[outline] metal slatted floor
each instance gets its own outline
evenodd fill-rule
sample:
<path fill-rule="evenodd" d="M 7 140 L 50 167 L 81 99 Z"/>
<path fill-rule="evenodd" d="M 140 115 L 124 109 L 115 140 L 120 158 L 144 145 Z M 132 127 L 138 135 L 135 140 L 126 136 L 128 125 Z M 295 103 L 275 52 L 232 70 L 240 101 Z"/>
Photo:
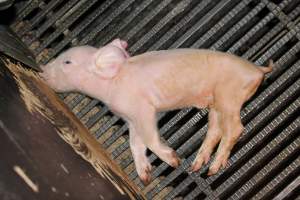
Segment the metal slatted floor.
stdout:
<path fill-rule="evenodd" d="M 153 154 L 149 153 L 149 158 L 154 166 L 152 174 L 153 180 L 148 186 L 144 186 L 137 177 L 129 148 L 127 124 L 118 117 L 113 115 L 107 107 L 100 102 L 80 94 L 59 94 L 80 120 L 84 123 L 99 142 L 119 164 L 132 180 L 136 183 L 149 199 L 297 199 L 300 189 L 300 136 L 299 100 L 300 88 L 300 0 L 162 0 L 158 1 L 150 0 L 98 0 L 31 0 L 19 3 L 16 20 L 11 26 L 36 55 L 38 62 L 44 64 L 64 50 L 72 46 L 85 44 L 100 46 L 117 37 L 127 40 L 129 44 L 129 51 L 133 55 L 152 50 L 186 47 L 201 48 L 208 48 L 232 53 L 250 60 L 259 65 L 265 65 L 269 59 L 273 59 L 276 66 L 274 71 L 268 75 L 256 94 L 244 106 L 241 115 L 245 130 L 232 152 L 227 168 L 223 169 L 213 176 L 206 176 L 209 163 L 197 173 L 187 173 L 188 169 L 207 131 L 207 110 L 198 110 L 191 108 L 158 114 L 158 123 L 161 136 L 183 159 L 181 166 L 175 170 L 162 162 Z"/>

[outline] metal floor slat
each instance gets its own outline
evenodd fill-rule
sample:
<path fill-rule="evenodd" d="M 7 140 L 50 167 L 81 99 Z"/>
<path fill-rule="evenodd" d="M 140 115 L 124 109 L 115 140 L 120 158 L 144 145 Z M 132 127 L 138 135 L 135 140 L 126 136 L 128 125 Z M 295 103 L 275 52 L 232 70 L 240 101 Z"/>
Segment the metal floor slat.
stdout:
<path fill-rule="evenodd" d="M 153 0 L 149 0 L 147 1 L 142 1 L 140 5 L 127 16 L 125 18 L 121 24 L 119 26 L 115 27 L 115 32 L 113 32 L 104 36 L 103 38 L 100 38 L 100 44 L 106 44 L 112 40 L 113 40 L 113 38 L 117 37 L 116 35 L 132 23 L 134 23 L 134 21 L 138 16 L 140 14 L 147 9 L 148 6 L 154 2 Z"/>
<path fill-rule="evenodd" d="M 71 110 L 75 108 L 85 97 L 84 95 L 80 94 L 78 95 L 77 95 L 73 98 L 71 102 L 69 102 L 68 106 Z"/>
<path fill-rule="evenodd" d="M 183 45 L 184 42 L 190 38 L 190 36 L 198 31 L 199 27 L 201 27 L 206 24 L 211 20 L 212 20 L 215 15 L 219 13 L 222 9 L 227 8 L 231 6 L 235 3 L 234 1 L 226 0 L 225 1 L 221 1 L 211 10 L 204 16 L 195 24 L 177 40 L 170 46 L 171 50 L 173 48 L 178 48 Z M 247 0 L 243 0 L 245 1 Z"/>
<path fill-rule="evenodd" d="M 289 137 L 291 133 L 285 130 L 267 145 L 258 153 L 253 157 L 241 168 L 225 182 L 220 186 L 216 190 L 217 196 L 225 192 L 227 188 L 232 187 L 234 182 L 235 178 L 239 178 L 239 176 L 244 176 L 249 169 L 254 166 L 266 157 L 270 157 L 273 152 L 271 151 L 276 149 L 276 146 L 280 146 L 282 141 Z M 253 186 L 259 182 L 262 174 L 264 173 L 266 174 L 271 171 L 270 167 L 274 168 L 278 166 L 280 162 L 284 161 L 289 154 L 296 152 L 300 152 L 295 150 L 297 150 L 296 144 L 300 139 L 299 137 L 295 140 L 272 160 L 262 169 L 241 187 L 236 193 L 241 193 L 238 195 L 233 195 L 228 199 L 240 199 L 247 191 L 251 189 L 251 186 Z M 299 123 L 299 119 L 290 125 L 295 126 L 295 123 Z"/>
<path fill-rule="evenodd" d="M 105 18 L 107 19 L 105 20 L 86 36 L 85 35 L 84 39 L 79 42 L 80 45 L 87 44 L 91 40 L 104 28 L 114 19 L 121 13 L 129 6 L 135 1 L 133 0 L 125 0 L 120 6 L 111 13 L 109 17 Z"/>
<path fill-rule="evenodd" d="M 217 43 L 212 46 L 213 49 L 225 49 L 223 48 L 219 48 L 226 42 L 231 38 L 232 38 L 234 34 L 238 33 L 243 26 L 244 26 L 251 21 L 251 19 L 255 17 L 266 5 L 267 3 L 264 2 L 264 1 L 259 4 L 250 12 L 244 17 L 236 24 L 224 35 L 223 35 L 221 39 L 219 39 Z M 274 13 L 270 11 L 270 13 L 261 20 L 261 22 L 255 24 L 258 26 L 262 23 L 266 24 L 269 21 L 274 18 L 277 12 L 274 12 Z M 286 0 L 288 1 L 284 1 L 279 4 L 279 8 L 283 9 L 285 7 L 293 0 Z M 240 41 L 239 41 L 235 43 L 240 45 L 244 44 Z M 199 47 L 201 43 L 200 44 L 196 42 L 195 45 L 195 47 Z M 251 30 L 246 32 L 248 33 L 246 34 L 251 34 Z M 233 50 L 229 50 L 230 53 Z"/>
<path fill-rule="evenodd" d="M 265 6 L 263 2 L 262 2 L 257 5 L 246 15 L 237 23 L 228 30 L 226 34 L 225 34 L 210 48 L 212 49 L 219 50 L 224 49 L 223 45 L 227 43 L 232 37 L 233 39 L 234 34 L 237 34 L 237 32 L 241 32 L 241 29 L 249 23 L 251 22 L 251 19 L 255 17 L 261 10 L 265 8 Z M 225 19 L 224 17 L 223 19 Z"/>
<path fill-rule="evenodd" d="M 110 120 L 105 123 L 102 127 L 95 132 L 95 137 L 98 138 L 102 136 L 114 123 L 120 119 L 119 117 L 115 116 L 113 116 Z"/>
<path fill-rule="evenodd" d="M 280 37 L 282 35 L 284 35 L 284 33 L 280 31 L 284 31 L 284 25 L 280 23 L 279 24 L 270 30 L 269 30 L 267 34 L 266 34 L 256 42 L 256 44 L 247 51 L 246 52 L 242 57 L 246 59 L 255 59 L 255 56 L 264 48 L 265 48 L 270 45 L 274 42 L 276 42 L 276 37 Z M 279 33 L 283 33 L 280 36 L 279 34 Z"/>
<path fill-rule="evenodd" d="M 48 15 L 50 15 L 48 14 L 53 12 L 51 11 L 61 3 L 64 1 L 62 0 L 60 1 L 52 1 L 48 3 L 50 4 L 45 4 L 45 2 L 41 2 L 40 7 L 42 7 L 43 11 L 43 12 L 38 13 L 36 16 L 29 21 L 30 26 L 28 27 L 30 28 L 35 26 L 40 22 Z M 24 31 L 29 31 L 29 29 L 25 29 L 27 28 L 23 29 L 23 31 L 26 30 Z"/>
<path fill-rule="evenodd" d="M 89 128 L 93 126 L 96 122 L 109 112 L 109 110 L 107 106 L 102 107 L 100 108 L 100 112 L 98 112 L 90 118 L 89 119 L 85 125 Z M 88 110 L 90 110 L 89 108 Z"/>
<path fill-rule="evenodd" d="M 243 147 L 247 147 L 239 151 L 231 157 L 230 157 L 229 161 L 227 165 L 228 169 L 230 167 L 242 157 L 242 155 L 245 156 L 246 152 L 249 151 L 259 142 L 268 134 L 278 126 L 280 122 L 282 122 L 285 118 L 285 116 L 288 116 L 290 112 L 289 113 L 290 108 L 288 108 L 280 115 L 259 133 L 264 133 L 264 135 L 260 134 L 257 135 Z M 206 179 L 207 183 L 207 187 L 221 175 L 226 171 L 222 170 L 217 173 L 217 174 Z M 248 165 L 244 165 L 246 169 L 243 169 L 241 173 L 236 172 L 236 175 L 233 176 L 231 180 L 227 179 L 229 183 L 234 182 L 233 180 L 240 178 L 241 175 L 247 171 L 250 166 Z M 198 195 L 202 190 L 198 188 L 195 189 L 195 190 L 190 193 L 186 199 L 194 199 L 191 197 L 194 197 Z M 298 101 L 294 104 L 296 104 L 296 106 L 292 104 L 292 107 L 295 109 L 299 107 L 300 103 L 299 98 Z M 246 133 L 243 133 L 243 137 Z M 222 187 L 226 187 L 225 183 L 224 186 Z"/>
<path fill-rule="evenodd" d="M 158 41 L 154 41 L 154 44 L 153 44 L 146 50 L 151 51 L 161 49 L 165 42 L 169 41 L 177 32 L 182 30 L 182 28 L 195 18 L 197 16 L 201 13 L 207 9 L 207 7 L 214 5 L 214 1 L 207 0 L 203 0 L 189 12 L 188 12 L 186 16 L 185 16 L 161 37 L 160 37 Z"/>
<path fill-rule="evenodd" d="M 243 0 L 245 1 L 242 1 L 238 4 L 227 14 L 217 23 L 208 31 L 201 37 L 195 42 L 193 44 L 191 47 L 193 48 L 197 48 L 201 47 L 212 37 L 217 33 L 219 32 L 221 28 L 222 28 L 234 18 L 240 12 L 252 1 L 247 0 Z M 262 4 L 261 2 L 260 4 Z"/>
<path fill-rule="evenodd" d="M 279 40 L 264 53 L 262 55 L 256 62 L 255 60 L 255 64 L 260 65 L 267 62 L 268 59 L 274 54 L 275 54 L 276 50 L 281 48 L 284 44 L 288 42 L 294 37 L 296 32 L 300 30 L 300 23 L 296 26 Z"/>
<path fill-rule="evenodd" d="M 130 47 L 130 50 L 134 53 L 138 52 L 142 47 L 144 47 L 146 42 L 152 39 L 154 35 L 155 35 L 165 26 L 177 15 L 179 15 L 191 4 L 193 0 L 182 0 L 171 10 L 157 23 L 146 33 L 136 42 Z"/>
<path fill-rule="evenodd" d="M 288 185 L 288 187 L 287 187 L 277 195 L 274 199 L 275 200 L 281 200 L 286 199 L 284 200 L 288 199 L 292 191 L 294 189 L 299 191 L 299 186 L 300 176 L 298 176 L 293 182 Z M 297 195 L 296 193 L 297 197 L 295 199 L 299 200 L 299 194 Z M 287 196 L 288 198 L 286 198 Z"/>
<path fill-rule="evenodd" d="M 269 44 L 272 44 L 271 39 L 274 38 L 276 39 L 276 36 L 280 36 L 284 35 L 284 31 L 285 25 L 281 23 L 278 23 L 277 25 L 270 30 L 257 42 L 255 46 L 254 46 L 245 53 L 246 54 L 242 56 L 247 59 L 248 59 L 252 57 L 263 47 Z M 298 14 L 300 13 L 300 6 L 298 6 L 294 11 L 289 14 L 289 17 L 293 19 Z M 277 40 L 272 40 L 275 41 Z M 237 44 L 239 44 L 238 42 Z M 280 34 L 281 32 L 281 35 Z"/>
<path fill-rule="evenodd" d="M 22 9 L 18 10 L 16 13 L 17 19 L 16 19 L 17 21 L 20 20 L 24 19 L 27 15 L 28 16 L 36 7 L 37 9 L 38 5 L 39 1 L 31 0 L 27 2 L 26 2 Z M 14 22 L 13 26 L 16 25 Z"/>
<path fill-rule="evenodd" d="M 168 5 L 173 1 L 171 0 L 162 0 L 156 7 L 152 9 L 144 19 L 138 23 L 123 37 L 124 39 L 129 41 L 131 39 L 137 34 L 157 15 Z"/>
<path fill-rule="evenodd" d="M 58 52 L 62 51 L 69 43 L 75 40 L 79 40 L 77 38 L 80 33 L 85 30 L 90 23 L 94 20 L 102 13 L 108 9 L 110 5 L 116 1 L 117 0 L 107 0 L 109 1 L 105 1 L 100 8 L 101 9 L 96 10 L 91 14 L 85 18 L 69 33 L 68 32 L 68 37 L 67 37 L 57 45 L 54 47 L 53 48 L 53 53 L 49 55 L 51 57 L 55 56 Z M 47 62 L 48 60 L 46 59 L 42 62 Z"/>
<path fill-rule="evenodd" d="M 297 145 L 297 144 L 300 140 L 299 136 L 298 139 L 297 139 L 287 147 L 279 154 L 254 176 L 229 198 L 230 199 L 232 200 L 244 198 L 242 197 L 257 184 L 258 184 L 260 180 L 267 177 L 272 171 L 276 167 L 286 160 L 289 155 L 293 153 L 298 152 L 299 154 L 299 148 L 297 152 Z M 295 125 L 300 123 L 300 119 L 298 118 L 299 119 L 290 125 L 295 127 L 297 126 Z M 274 142 L 273 146 L 269 148 L 275 148 L 274 144 L 279 146 L 280 142 L 276 141 L 277 143 Z M 284 137 L 284 133 L 288 132 L 286 130 L 280 135 L 278 136 L 283 137 Z M 294 170 L 292 169 L 289 171 L 291 172 Z M 298 158 L 298 164 L 300 160 Z M 254 156 L 253 159 L 255 158 Z"/>
<path fill-rule="evenodd" d="M 35 37 L 37 38 L 41 36 L 47 30 L 52 26 L 56 26 L 59 25 L 60 24 L 56 22 L 59 20 L 63 20 L 60 18 L 63 18 L 66 13 L 71 12 L 73 12 L 69 10 L 79 1 L 77 0 L 70 0 L 72 1 L 68 1 L 67 4 L 65 4 L 63 8 L 58 11 L 54 16 L 47 21 L 34 32 L 35 33 Z M 30 45 L 35 41 L 33 40 L 29 40 L 26 42 Z M 55 25 L 56 23 L 57 25 Z"/>
<path fill-rule="evenodd" d="M 83 12 L 87 11 L 93 4 L 97 2 L 96 0 L 86 0 L 84 4 L 83 5 L 85 6 L 82 6 L 76 10 L 71 14 L 69 18 L 68 18 L 63 22 L 64 24 L 65 25 L 61 26 L 58 28 L 51 34 L 35 49 L 35 53 L 37 54 L 41 53 L 43 49 L 47 48 L 49 44 L 53 42 L 56 39 L 70 26 L 83 14 Z"/>
<path fill-rule="evenodd" d="M 274 191 L 278 185 L 286 179 L 289 178 L 291 174 L 294 175 L 296 170 L 300 171 L 300 156 L 298 156 L 294 161 L 279 174 L 275 177 L 263 188 L 254 196 L 253 197 L 252 199 L 258 199 L 256 200 L 263 199 L 264 197 L 264 200 L 269 193 L 270 195 L 270 191 Z M 299 179 L 298 182 L 298 184 L 300 180 L 300 176 L 297 176 L 295 180 Z"/>
<path fill-rule="evenodd" d="M 94 99 L 90 101 L 88 105 L 87 105 L 77 113 L 76 112 L 76 116 L 80 119 L 96 106 L 98 106 L 96 105 L 100 102 L 99 101 Z M 86 125 L 89 129 L 94 123 L 93 123 L 89 121 L 86 124 Z M 101 109 L 105 109 L 103 108 L 101 107 Z"/>
<path fill-rule="evenodd" d="M 27 26 L 17 32 L 21 35 L 23 35 L 28 31 L 29 31 L 34 28 L 32 27 L 37 27 L 39 22 L 46 18 L 47 14 L 50 12 L 52 12 L 53 7 L 62 2 L 59 1 L 53 1 L 46 5 L 44 9 L 42 8 L 43 12 L 38 13 L 38 14 L 31 19 L 32 20 L 27 21 Z M 52 19 L 53 24 L 58 18 L 61 15 L 57 15 L 57 17 Z M 65 5 L 66 8 L 67 6 L 69 10 L 74 4 L 70 4 L 70 6 Z M 45 23 L 38 29 L 42 29 L 42 27 L 45 27 L 47 23 Z M 44 1 L 43 3 L 42 1 L 39 5 L 39 7 L 41 7 L 40 4 L 45 5 Z M 27 43 L 31 43 L 33 41 L 27 40 L 26 41 Z M 41 36 L 36 34 L 35 36 L 37 37 Z M 50 23 L 48 22 L 48 24 L 52 24 Z M 64 0 L 60 0 L 62 1 Z M 37 33 L 36 31 L 35 33 Z"/>
<path fill-rule="evenodd" d="M 83 121 L 102 145 L 107 148 L 111 155 L 143 191 L 147 192 L 148 199 L 173 199 L 177 197 L 188 199 L 261 198 L 276 197 L 283 199 L 289 196 L 281 194 L 287 187 L 296 188 L 287 177 L 300 173 L 296 160 L 292 161 L 290 152 L 286 154 L 289 164 L 284 164 L 279 155 L 273 157 L 276 164 L 272 165 L 264 162 L 266 156 L 278 151 L 276 146 L 266 153 L 267 145 L 281 144 L 276 138 L 290 137 L 294 129 L 300 126 L 287 120 L 294 117 L 298 105 L 300 66 L 299 56 L 300 52 L 300 0 L 224 0 L 220 1 L 210 0 L 197 1 L 193 0 L 163 0 L 159 2 L 139 0 L 118 1 L 114 0 L 94 1 L 79 0 L 75 1 L 37 0 L 23 3 L 23 7 L 16 11 L 21 14 L 12 25 L 15 30 L 40 58 L 40 63 L 45 63 L 65 49 L 73 45 L 84 44 L 103 45 L 115 37 L 119 37 L 129 41 L 129 51 L 134 54 L 150 50 L 184 47 L 208 48 L 235 53 L 260 65 L 266 65 L 268 60 L 272 58 L 275 62 L 275 70 L 266 76 L 265 81 L 255 97 L 245 105 L 241 113 L 245 126 L 245 130 L 230 158 L 228 168 L 211 177 L 204 176 L 209 166 L 205 165 L 198 173 L 187 174 L 187 171 L 207 131 L 206 120 L 208 110 L 197 110 L 189 108 L 171 113 L 163 113 L 160 117 L 160 133 L 177 151 L 184 161 L 177 170 L 158 160 L 153 153 L 148 157 L 154 165 L 153 175 L 153 184 L 145 187 L 138 178 L 130 154 L 128 139 L 128 126 L 118 117 L 113 115 L 106 106 L 97 100 L 92 100 L 84 95 L 78 94 L 61 95 L 79 119 Z M 272 173 L 277 181 L 267 180 L 264 173 Z M 286 148 L 293 143 L 300 145 L 298 140 L 294 139 L 288 143 L 283 142 Z M 281 134 L 276 132 L 280 126 L 286 126 Z M 270 187 L 274 185 L 282 191 L 275 191 Z M 266 138 L 273 138 L 273 142 L 267 142 Z M 258 191 L 257 184 L 262 186 Z M 231 189 L 238 185 L 237 190 Z M 296 195 L 291 191 L 292 198 Z M 254 173 L 250 177 L 251 169 Z"/>

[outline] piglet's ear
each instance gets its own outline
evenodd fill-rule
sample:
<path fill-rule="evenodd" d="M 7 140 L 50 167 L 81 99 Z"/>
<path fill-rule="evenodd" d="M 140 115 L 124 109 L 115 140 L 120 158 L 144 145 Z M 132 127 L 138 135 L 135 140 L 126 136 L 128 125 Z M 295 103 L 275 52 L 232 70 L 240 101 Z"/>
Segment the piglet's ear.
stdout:
<path fill-rule="evenodd" d="M 126 49 L 128 47 L 128 43 L 125 41 L 118 38 L 116 39 L 115 39 L 110 43 L 109 44 L 116 46 L 122 49 Z"/>
<path fill-rule="evenodd" d="M 103 78 L 110 79 L 114 77 L 118 74 L 119 70 L 119 66 L 115 64 L 107 65 L 103 65 L 101 64 L 99 68 L 96 72 L 96 74 L 98 74 Z"/>
<path fill-rule="evenodd" d="M 114 48 L 117 48 L 115 47 L 106 46 L 101 48 L 100 48 L 96 54 L 95 67 L 92 71 L 93 72 L 100 75 L 101 77 L 109 79 L 114 77 L 118 74 L 121 64 L 123 61 L 120 57 L 117 52 L 115 52 Z"/>

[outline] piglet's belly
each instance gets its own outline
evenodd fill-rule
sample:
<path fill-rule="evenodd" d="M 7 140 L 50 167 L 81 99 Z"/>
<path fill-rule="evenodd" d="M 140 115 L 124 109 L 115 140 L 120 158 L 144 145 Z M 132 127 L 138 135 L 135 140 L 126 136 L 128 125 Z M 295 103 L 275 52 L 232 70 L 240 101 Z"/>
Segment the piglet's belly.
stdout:
<path fill-rule="evenodd" d="M 153 105 L 155 106 L 158 111 L 162 111 L 178 109 L 189 107 L 206 108 L 213 100 L 213 89 L 211 81 L 209 85 L 203 78 L 202 80 L 195 75 L 191 75 L 188 79 L 186 75 L 178 78 L 174 78 L 170 80 L 162 79 L 152 82 L 151 86 L 147 85 L 148 90 L 147 90 Z M 176 77 L 175 75 L 172 77 Z"/>
<path fill-rule="evenodd" d="M 196 92 L 192 92 L 187 89 L 188 90 L 179 91 L 166 94 L 163 94 L 158 91 L 154 91 L 151 95 L 152 103 L 157 110 L 158 111 L 163 111 L 179 109 L 189 107 L 205 108 L 211 104 L 213 100 L 213 97 L 209 92 L 205 91 L 201 91 L 199 87 L 199 90 Z"/>

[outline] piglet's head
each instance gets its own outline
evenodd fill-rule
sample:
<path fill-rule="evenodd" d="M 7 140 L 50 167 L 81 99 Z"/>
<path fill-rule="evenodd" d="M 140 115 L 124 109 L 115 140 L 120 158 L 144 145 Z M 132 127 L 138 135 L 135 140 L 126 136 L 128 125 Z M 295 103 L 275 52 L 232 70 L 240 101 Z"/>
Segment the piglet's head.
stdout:
<path fill-rule="evenodd" d="M 98 49 L 90 46 L 82 46 L 74 47 L 66 51 L 60 55 L 55 59 L 46 65 L 40 68 L 44 71 L 40 74 L 49 86 L 58 92 L 77 91 L 83 88 L 89 87 L 88 84 L 93 84 L 93 81 L 97 81 L 97 84 L 101 84 L 101 80 L 106 80 L 114 78 L 118 73 L 122 65 L 126 60 L 129 56 L 127 52 L 126 53 L 127 43 L 119 39 L 115 39 L 110 43 Z"/>
<path fill-rule="evenodd" d="M 80 46 L 78 47 L 73 47 L 61 54 L 56 58 L 45 66 L 41 66 L 43 73 L 39 73 L 49 86 L 58 92 L 63 92 L 72 91 L 77 89 L 76 87 L 83 77 L 88 74 L 87 66 L 92 65 L 92 59 L 94 54 L 95 56 L 97 49 L 93 47 L 87 46 Z"/>

